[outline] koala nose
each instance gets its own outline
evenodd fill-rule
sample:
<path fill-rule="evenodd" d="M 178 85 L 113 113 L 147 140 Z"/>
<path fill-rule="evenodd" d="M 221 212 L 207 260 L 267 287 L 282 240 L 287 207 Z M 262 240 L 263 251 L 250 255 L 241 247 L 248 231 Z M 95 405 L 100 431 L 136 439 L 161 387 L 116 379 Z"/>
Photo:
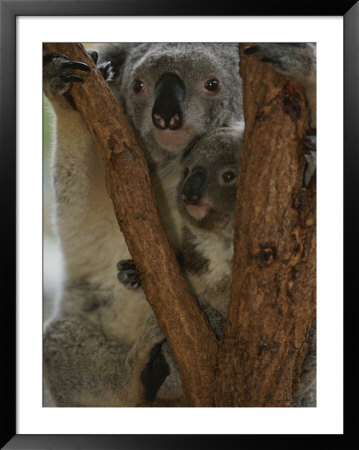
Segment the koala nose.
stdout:
<path fill-rule="evenodd" d="M 201 170 L 192 174 L 186 181 L 183 187 L 182 192 L 182 199 L 185 204 L 196 205 L 200 202 L 206 181 L 207 177 L 206 172 Z"/>
<path fill-rule="evenodd" d="M 163 130 L 167 129 L 176 130 L 182 126 L 183 114 L 183 102 L 185 94 L 185 86 L 182 80 L 176 75 L 172 73 L 166 73 L 156 82 L 154 93 L 154 103 L 152 111 L 152 120 L 154 124 L 158 129 Z"/>

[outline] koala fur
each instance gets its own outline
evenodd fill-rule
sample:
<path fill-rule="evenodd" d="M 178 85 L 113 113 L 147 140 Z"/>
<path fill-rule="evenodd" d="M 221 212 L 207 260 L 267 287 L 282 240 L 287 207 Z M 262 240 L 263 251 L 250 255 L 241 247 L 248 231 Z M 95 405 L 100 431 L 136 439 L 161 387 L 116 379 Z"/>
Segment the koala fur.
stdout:
<path fill-rule="evenodd" d="M 238 44 L 164 43 L 144 43 L 142 44 L 133 44 L 121 71 L 115 81 L 109 84 L 136 130 L 138 139 L 142 142 L 149 162 L 157 163 L 168 160 L 171 155 L 176 155 L 187 147 L 193 139 L 203 135 L 210 129 L 228 124 L 242 118 L 242 86 L 238 71 Z M 151 115 L 156 86 L 161 78 L 168 73 L 177 75 L 183 81 L 185 92 L 183 102 L 183 122 L 181 127 L 174 132 L 170 129 L 161 130 L 153 126 Z M 118 47 L 112 45 L 103 49 L 100 58 L 105 60 L 113 58 L 113 52 L 118 53 Z M 205 89 L 205 82 L 213 78 L 219 79 L 220 84 L 218 91 L 209 91 Z M 134 80 L 141 80 L 145 86 L 138 94 L 134 90 Z"/>
<path fill-rule="evenodd" d="M 63 55 L 45 55 L 43 78 L 44 92 L 51 104 L 55 114 L 55 142 L 52 165 L 56 203 L 55 224 L 60 239 L 64 262 L 62 286 L 54 316 L 45 324 L 43 346 L 45 382 L 57 406 L 138 406 L 147 400 L 143 379 L 154 379 L 143 370 L 158 363 L 158 354 L 154 354 L 153 348 L 165 339 L 156 324 L 153 313 L 140 291 L 128 291 L 117 279 L 116 264 L 119 260 L 131 258 L 117 223 L 111 202 L 105 189 L 104 168 L 99 154 L 69 92 L 72 83 L 80 81 L 81 70 L 86 70 L 81 63 L 73 62 Z M 98 62 L 100 69 L 108 79 L 110 87 L 130 120 L 147 158 L 160 210 L 171 241 L 175 247 L 179 228 L 176 204 L 176 187 L 181 166 L 176 156 L 213 128 L 226 125 L 242 117 L 241 83 L 238 71 L 237 44 L 147 44 L 113 44 L 105 46 Z M 176 115 L 167 116 L 166 94 L 177 109 Z M 155 377 L 157 388 L 162 384 L 161 373 Z M 168 388 L 166 395 L 170 397 L 174 395 Z M 169 358 L 169 350 L 162 353 Z"/>

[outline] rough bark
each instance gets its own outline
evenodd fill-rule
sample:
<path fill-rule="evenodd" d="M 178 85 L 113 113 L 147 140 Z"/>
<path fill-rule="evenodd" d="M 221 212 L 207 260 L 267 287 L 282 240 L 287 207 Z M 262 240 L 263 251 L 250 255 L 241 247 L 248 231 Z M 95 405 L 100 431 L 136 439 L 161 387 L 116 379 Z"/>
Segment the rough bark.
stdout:
<path fill-rule="evenodd" d="M 303 93 L 300 87 L 274 71 L 271 64 L 261 62 L 256 55 L 247 56 L 241 53 L 240 72 L 244 85 L 244 115 L 246 124 L 237 195 L 234 244 L 235 248 L 231 299 L 227 321 L 219 354 L 219 365 L 221 369 L 216 381 L 217 389 L 215 394 L 217 406 L 291 406 L 297 388 L 309 330 L 315 315 L 316 265 L 316 202 L 315 181 L 306 189 L 302 187 L 303 173 L 305 165 L 303 154 L 303 142 L 308 126 L 308 111 Z"/>
<path fill-rule="evenodd" d="M 64 54 L 74 60 L 85 62 L 91 67 L 91 74 L 81 73 L 85 84 L 74 84 L 71 90 L 71 94 L 102 156 L 106 173 L 106 186 L 113 203 L 116 216 L 130 252 L 140 272 L 144 273 L 142 285 L 147 299 L 155 313 L 160 327 L 166 336 L 181 371 L 182 380 L 189 403 L 194 406 L 211 406 L 213 402 L 212 395 L 213 371 L 217 348 L 217 341 L 205 317 L 190 294 L 179 268 L 174 254 L 171 248 L 156 209 L 147 165 L 141 149 L 137 143 L 132 129 L 100 73 L 95 67 L 82 45 L 69 43 L 57 44 L 43 44 L 46 52 Z"/>

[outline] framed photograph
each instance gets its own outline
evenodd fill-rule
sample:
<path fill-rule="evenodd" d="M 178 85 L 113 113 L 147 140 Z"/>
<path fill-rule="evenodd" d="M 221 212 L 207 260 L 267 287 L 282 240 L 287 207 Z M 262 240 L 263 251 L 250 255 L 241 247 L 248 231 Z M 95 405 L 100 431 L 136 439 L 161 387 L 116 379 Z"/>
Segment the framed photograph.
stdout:
<path fill-rule="evenodd" d="M 343 368 L 343 211 L 346 206 L 346 230 L 352 242 L 356 243 L 355 196 L 351 195 L 358 166 L 357 156 L 353 150 L 358 137 L 358 29 L 359 7 L 354 0 L 332 6 L 302 2 L 298 6 L 276 2 L 269 8 L 268 1 L 248 4 L 194 5 L 187 1 L 172 7 L 165 1 L 111 1 L 65 2 L 64 1 L 1 1 L 1 165 L 5 211 L 3 248 L 7 260 L 3 272 L 4 285 L 7 286 L 3 311 L 4 382 L 2 386 L 4 417 L 1 445 L 5 448 L 168 448 L 233 446 L 286 435 L 288 439 L 299 434 L 303 442 L 321 434 L 340 440 L 344 435 Z M 54 309 L 45 299 L 57 295 L 60 289 L 58 269 L 62 263 L 58 243 L 46 234 L 51 225 L 47 212 L 54 199 L 47 199 L 47 168 L 51 165 L 50 156 L 42 150 L 55 138 L 50 108 L 43 104 L 43 43 L 82 42 L 88 50 L 95 43 L 136 42 L 237 43 L 315 43 L 317 50 L 317 228 L 317 296 L 318 316 L 317 402 L 314 408 L 267 408 L 105 407 L 100 404 L 95 407 L 72 407 L 65 403 L 56 407 L 43 385 L 43 325 Z M 348 335 L 351 339 L 352 304 L 346 304 Z M 350 258 L 355 248 L 346 240 L 345 245 L 346 258 Z M 103 64 L 102 71 L 111 77 L 114 67 Z M 161 80 L 167 97 L 171 95 L 169 82 Z M 350 374 L 353 358 L 348 358 L 346 374 Z M 176 96 L 182 84 L 176 81 Z M 161 115 L 152 118 L 161 125 Z M 343 202 L 344 180 L 347 193 Z M 347 419 L 346 434 L 352 422 Z M 48 283 L 54 273 L 55 283 Z M 351 282 L 346 272 L 345 281 Z"/>

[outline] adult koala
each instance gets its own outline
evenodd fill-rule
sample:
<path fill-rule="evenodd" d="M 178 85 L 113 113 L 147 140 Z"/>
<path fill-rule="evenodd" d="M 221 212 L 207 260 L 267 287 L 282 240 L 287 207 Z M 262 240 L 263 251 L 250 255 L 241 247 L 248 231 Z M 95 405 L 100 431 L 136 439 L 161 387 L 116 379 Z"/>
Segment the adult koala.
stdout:
<path fill-rule="evenodd" d="M 130 257 L 105 188 L 103 164 L 98 152 L 69 92 L 72 82 L 83 81 L 73 70 L 88 70 L 84 64 L 69 60 L 65 55 L 45 54 L 44 59 L 44 92 L 51 103 L 56 117 L 56 140 L 53 161 L 53 173 L 56 202 L 56 225 L 64 258 L 64 276 L 56 312 L 45 326 L 44 337 L 44 376 L 51 395 L 58 406 L 136 406 L 153 399 L 169 372 L 167 363 L 161 352 L 161 345 L 164 339 L 158 328 L 152 312 L 141 293 L 128 291 L 117 281 L 116 262 Z M 161 212 L 172 243 L 176 246 L 177 227 L 176 206 L 176 187 L 182 168 L 177 156 L 191 147 L 199 137 L 216 127 L 227 125 L 242 118 L 242 91 L 238 68 L 238 50 L 236 44 L 185 44 L 112 44 L 105 47 L 98 63 L 116 97 L 132 123 L 147 158 Z M 176 379 L 161 390 L 166 398 L 178 395 L 178 380 Z"/>
<path fill-rule="evenodd" d="M 176 186 L 183 167 L 176 156 L 191 148 L 198 139 L 209 131 L 220 126 L 227 126 L 242 119 L 242 84 L 239 74 L 238 44 L 195 43 L 146 43 L 131 45 L 131 50 L 126 53 L 124 62 L 124 44 L 115 44 L 105 45 L 100 54 L 99 67 L 106 67 L 110 87 L 133 125 L 139 142 L 144 150 L 151 172 L 156 191 L 161 216 L 172 245 L 177 249 L 180 230 L 178 224 L 182 222 L 177 214 L 176 199 Z"/>

